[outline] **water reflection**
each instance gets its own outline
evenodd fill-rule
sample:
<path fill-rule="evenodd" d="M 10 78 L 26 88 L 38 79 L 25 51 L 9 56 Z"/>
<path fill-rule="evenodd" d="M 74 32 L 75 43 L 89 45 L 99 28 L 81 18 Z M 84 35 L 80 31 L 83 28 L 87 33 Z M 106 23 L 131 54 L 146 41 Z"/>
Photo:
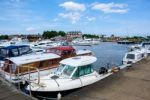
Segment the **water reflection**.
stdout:
<path fill-rule="evenodd" d="M 127 49 L 128 45 L 123 45 L 115 43 L 109 42 L 102 42 L 98 45 L 88 46 L 77 46 L 74 48 L 79 49 L 88 49 L 93 51 L 98 59 L 94 66 L 95 66 L 95 69 L 97 69 L 101 67 L 105 67 L 109 64 L 110 67 L 114 66 L 118 66 L 122 64 L 122 60 L 124 56 L 127 51 Z"/>

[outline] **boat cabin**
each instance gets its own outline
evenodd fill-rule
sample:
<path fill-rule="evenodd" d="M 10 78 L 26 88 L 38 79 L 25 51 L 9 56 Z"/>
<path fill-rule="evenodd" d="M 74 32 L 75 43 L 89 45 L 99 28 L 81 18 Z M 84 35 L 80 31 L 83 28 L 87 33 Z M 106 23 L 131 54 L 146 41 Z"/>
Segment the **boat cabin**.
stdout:
<path fill-rule="evenodd" d="M 123 64 L 130 64 L 135 63 L 141 60 L 147 56 L 146 52 L 143 50 L 136 50 L 134 51 L 133 51 L 126 53 L 123 59 Z"/>
<path fill-rule="evenodd" d="M 50 48 L 46 50 L 46 53 L 52 53 L 60 55 L 62 59 L 69 58 L 67 57 L 72 57 L 76 55 L 75 49 L 71 46 L 60 46 L 56 47 Z"/>
<path fill-rule="evenodd" d="M 10 76 L 11 76 L 13 80 L 10 80 L 11 81 L 15 80 L 19 77 L 15 77 L 19 74 L 21 76 L 25 76 L 29 74 L 33 74 L 37 73 L 37 68 L 39 71 L 43 71 L 43 73 L 48 74 L 47 72 L 50 72 L 47 70 L 54 68 L 56 68 L 59 63 L 60 59 L 60 56 L 55 54 L 50 53 L 48 54 L 44 54 L 28 55 L 17 57 L 7 58 L 5 59 L 5 63 L 3 67 L 1 73 L 5 72 L 6 78 L 7 79 L 8 79 L 9 81 Z"/>
<path fill-rule="evenodd" d="M 0 48 L 0 60 L 4 60 L 5 58 L 14 57 L 15 57 L 27 54 L 32 52 L 32 51 L 28 45 L 21 45 L 17 46 L 9 46 Z"/>
<path fill-rule="evenodd" d="M 95 57 L 89 56 L 79 56 L 77 57 L 69 58 L 61 61 L 60 64 L 60 65 L 55 73 L 55 74 L 60 75 L 66 78 L 70 78 L 75 79 L 80 77 L 86 75 L 93 73 L 94 69 L 93 71 L 93 65 L 92 65 L 97 59 Z"/>
<path fill-rule="evenodd" d="M 60 46 L 56 47 L 50 48 L 46 50 L 46 53 L 54 53 L 60 55 L 62 59 L 63 59 L 76 56 L 81 56 L 88 55 L 92 55 L 92 52 L 89 50 L 83 49 L 85 50 L 76 50 L 71 46 Z"/>

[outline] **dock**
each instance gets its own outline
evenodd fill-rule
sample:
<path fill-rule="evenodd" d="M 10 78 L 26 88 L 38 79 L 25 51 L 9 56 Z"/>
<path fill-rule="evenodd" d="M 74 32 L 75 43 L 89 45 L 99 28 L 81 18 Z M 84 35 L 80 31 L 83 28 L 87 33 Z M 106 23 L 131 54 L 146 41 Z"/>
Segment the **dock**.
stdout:
<path fill-rule="evenodd" d="M 129 41 L 119 41 L 116 43 L 121 44 L 135 44 L 135 42 Z"/>
<path fill-rule="evenodd" d="M 148 58 L 143 60 L 135 64 L 133 64 L 131 68 L 126 68 L 104 79 L 96 83 L 83 88 L 77 90 L 63 97 L 62 100 L 150 100 L 150 57 Z"/>
<path fill-rule="evenodd" d="M 31 97 L 28 95 L 16 89 L 16 87 L 13 87 L 15 86 L 11 84 L 7 82 L 7 81 L 0 77 L 0 100 L 37 100 L 35 98 Z"/>

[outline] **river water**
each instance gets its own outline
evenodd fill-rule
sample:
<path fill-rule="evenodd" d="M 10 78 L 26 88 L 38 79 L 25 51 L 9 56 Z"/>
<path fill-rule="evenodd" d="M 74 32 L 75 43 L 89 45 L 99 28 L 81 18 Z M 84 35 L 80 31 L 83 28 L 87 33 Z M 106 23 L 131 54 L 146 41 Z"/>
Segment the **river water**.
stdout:
<path fill-rule="evenodd" d="M 93 53 L 94 51 L 94 53 L 97 58 L 97 60 L 95 64 L 94 63 L 94 68 L 97 69 L 99 69 L 101 67 L 107 67 L 109 64 L 109 67 L 116 66 L 118 66 L 122 64 L 122 61 L 124 56 L 127 51 L 129 45 L 124 45 L 111 42 L 102 42 L 98 45 L 88 46 L 77 46 L 74 48 L 79 49 L 88 49 L 92 51 Z"/>

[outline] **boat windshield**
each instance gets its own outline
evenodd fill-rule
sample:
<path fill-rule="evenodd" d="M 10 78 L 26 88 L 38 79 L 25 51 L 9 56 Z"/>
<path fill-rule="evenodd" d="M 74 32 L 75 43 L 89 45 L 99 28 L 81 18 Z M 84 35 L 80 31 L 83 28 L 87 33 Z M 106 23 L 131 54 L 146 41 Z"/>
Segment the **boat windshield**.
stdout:
<path fill-rule="evenodd" d="M 69 78 L 72 74 L 75 69 L 75 67 L 67 65 L 60 65 L 60 66 L 55 73 L 56 74 L 61 76 L 65 78 Z"/>
<path fill-rule="evenodd" d="M 60 64 L 56 71 L 55 72 L 56 75 L 60 75 L 62 72 L 65 66 L 64 64 Z"/>
<path fill-rule="evenodd" d="M 130 59 L 135 59 L 135 55 L 133 54 L 127 54 L 127 58 Z"/>
<path fill-rule="evenodd" d="M 0 49 L 0 56 L 3 57 L 7 57 L 8 55 L 8 50 L 4 49 Z"/>

